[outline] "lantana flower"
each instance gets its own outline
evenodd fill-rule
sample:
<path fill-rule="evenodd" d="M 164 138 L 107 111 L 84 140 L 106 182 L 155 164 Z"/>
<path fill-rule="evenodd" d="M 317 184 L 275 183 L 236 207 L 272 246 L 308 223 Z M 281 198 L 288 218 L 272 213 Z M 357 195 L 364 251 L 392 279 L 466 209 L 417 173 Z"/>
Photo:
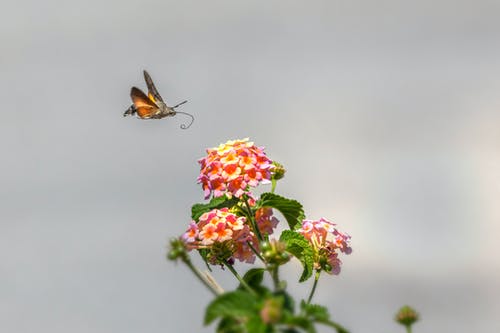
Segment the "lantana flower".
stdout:
<path fill-rule="evenodd" d="M 259 231 L 263 234 L 271 235 L 279 222 L 279 220 L 273 215 L 273 211 L 271 207 L 262 207 L 255 212 L 255 220 L 259 229 Z"/>
<path fill-rule="evenodd" d="M 198 249 L 210 249 L 223 243 L 227 244 L 227 249 L 231 251 L 230 257 L 244 262 L 253 263 L 255 260 L 255 255 L 247 242 L 256 242 L 255 236 L 246 223 L 245 217 L 241 217 L 229 212 L 228 208 L 221 209 L 214 209 L 201 215 L 198 222 L 192 221 L 187 230 L 180 238 L 186 243 L 187 250 Z"/>
<path fill-rule="evenodd" d="M 317 220 L 303 220 L 301 228 L 297 231 L 302 234 L 311 244 L 315 254 L 315 269 L 325 269 L 321 263 L 326 261 L 330 267 L 327 270 L 328 273 L 336 275 L 340 273 L 342 261 L 338 257 L 339 253 L 349 254 L 353 251 L 349 244 L 351 236 L 341 232 L 337 229 L 335 224 L 323 218 Z"/>
<path fill-rule="evenodd" d="M 260 183 L 269 183 L 273 166 L 272 161 L 268 158 L 264 152 L 264 148 L 256 146 L 246 138 L 241 140 L 228 141 L 216 148 L 210 148 L 206 150 L 207 156 L 198 161 L 201 166 L 200 174 L 197 181 L 202 184 L 206 200 L 211 195 L 217 197 L 227 194 L 231 196 L 239 197 L 248 192 L 249 187 L 255 187 Z"/>

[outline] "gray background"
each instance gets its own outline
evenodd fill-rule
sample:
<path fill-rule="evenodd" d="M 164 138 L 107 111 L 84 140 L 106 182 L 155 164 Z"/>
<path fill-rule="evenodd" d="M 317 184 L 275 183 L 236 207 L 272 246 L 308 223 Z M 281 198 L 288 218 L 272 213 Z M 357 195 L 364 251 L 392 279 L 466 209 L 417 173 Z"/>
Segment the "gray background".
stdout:
<path fill-rule="evenodd" d="M 100 1 L 3 1 L 0 16 L 0 88 L 2 100 L 0 128 L 1 161 L 0 168 L 0 332 L 211 332 L 213 328 L 202 328 L 203 309 L 212 297 L 184 267 L 164 260 L 167 240 L 186 230 L 191 204 L 202 200 L 202 191 L 195 181 L 204 149 L 230 139 L 248 137 L 267 148 L 268 155 L 284 164 L 289 171 L 277 191 L 301 201 L 309 218 L 329 217 L 352 236 L 353 254 L 344 258 L 343 272 L 337 277 L 323 277 L 315 301 L 328 305 L 334 318 L 355 332 L 403 332 L 391 319 L 398 307 L 408 302 L 421 312 L 423 320 L 415 326 L 415 332 L 500 332 L 499 274 L 500 199 L 500 3 L 496 1 Z M 130 103 L 130 86 L 145 88 L 141 71 L 148 68 L 164 98 L 172 104 L 188 98 L 181 110 L 195 114 L 195 123 L 187 132 L 179 129 L 183 116 L 158 121 L 142 121 L 121 116 Z M 312 281 L 297 287 L 298 263 L 291 263 L 284 274 L 294 295 L 305 297 Z M 222 271 L 214 274 L 228 290 L 236 284 Z"/>

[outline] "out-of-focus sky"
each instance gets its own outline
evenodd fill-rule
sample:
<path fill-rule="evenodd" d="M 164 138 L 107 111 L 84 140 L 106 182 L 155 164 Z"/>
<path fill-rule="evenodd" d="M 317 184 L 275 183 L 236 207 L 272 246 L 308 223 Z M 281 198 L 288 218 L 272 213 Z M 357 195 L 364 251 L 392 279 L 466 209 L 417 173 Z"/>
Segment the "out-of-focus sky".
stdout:
<path fill-rule="evenodd" d="M 223 1 L 6 1 L 0 14 L 0 88 L 2 100 L 0 131 L 0 332 L 212 332 L 214 327 L 202 327 L 203 309 L 212 297 L 184 267 L 165 261 L 167 239 L 183 232 L 189 221 L 190 205 L 203 200 L 201 188 L 195 183 L 204 149 L 235 138 L 249 137 L 258 145 L 265 146 L 269 157 L 283 163 L 288 171 L 276 192 L 303 202 L 308 218 L 327 217 L 352 236 L 353 254 L 343 258 L 343 270 L 339 276 L 321 278 L 315 301 L 328 305 L 335 319 L 354 332 L 403 332 L 391 319 L 398 308 L 408 302 L 423 316 L 413 332 L 500 332 L 500 242 L 500 3 L 496 1 Z M 181 131 L 182 115 L 159 121 L 143 121 L 121 116 L 130 103 L 129 90 L 132 85 L 145 89 L 141 70 L 148 69 L 164 99 L 173 104 L 188 98 L 181 110 L 197 116 L 190 130 Z M 311 281 L 297 287 L 299 268 L 295 262 L 284 274 L 294 295 L 306 297 Z M 228 290 L 236 284 L 222 272 L 214 272 Z"/>

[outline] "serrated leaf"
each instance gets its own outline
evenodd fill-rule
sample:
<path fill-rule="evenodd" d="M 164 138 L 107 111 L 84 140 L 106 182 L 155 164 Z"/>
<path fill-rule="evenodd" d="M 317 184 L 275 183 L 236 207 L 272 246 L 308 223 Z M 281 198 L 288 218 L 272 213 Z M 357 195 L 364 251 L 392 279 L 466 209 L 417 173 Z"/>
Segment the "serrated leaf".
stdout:
<path fill-rule="evenodd" d="M 247 332 L 256 333 L 264 333 L 268 332 L 268 327 L 262 320 L 259 315 L 254 315 L 248 320 L 245 326 L 246 326 L 246 330 Z M 233 332 L 229 332 L 227 333 L 231 333 Z"/>
<path fill-rule="evenodd" d="M 283 323 L 293 327 L 297 327 L 302 329 L 309 333 L 316 333 L 316 330 L 313 323 L 309 318 L 302 316 L 289 316 L 283 320 Z"/>
<path fill-rule="evenodd" d="M 335 322 L 331 321 L 317 321 L 317 322 L 327 326 L 329 326 L 336 329 L 337 333 L 350 333 L 349 331 L 339 324 Z"/>
<path fill-rule="evenodd" d="M 295 200 L 289 199 L 272 193 L 266 192 L 268 193 L 263 193 L 257 203 L 257 207 L 271 207 L 279 211 L 286 219 L 291 230 L 295 229 L 299 225 L 300 225 L 305 217 L 304 211 L 301 203 Z"/>
<path fill-rule="evenodd" d="M 244 274 L 243 279 L 250 287 L 260 286 L 263 280 L 263 278 L 265 270 L 264 268 L 254 268 L 249 270 Z"/>
<path fill-rule="evenodd" d="M 247 292 L 239 290 L 236 291 L 225 293 L 219 296 L 208 305 L 205 313 L 204 324 L 207 325 L 214 321 L 217 317 L 228 317 L 239 318 L 237 317 L 249 318 L 255 314 L 256 298 Z"/>
<path fill-rule="evenodd" d="M 312 276 L 314 263 L 313 250 L 308 240 L 304 236 L 297 232 L 290 230 L 284 230 L 280 237 L 280 241 L 285 242 L 286 246 L 286 250 L 297 258 L 301 262 L 304 269 L 302 274 L 298 282 L 304 282 Z"/>
<path fill-rule="evenodd" d="M 247 332 L 245 326 L 242 322 L 230 317 L 224 317 L 226 318 L 222 318 L 217 326 L 216 331 L 218 333 L 245 333 Z"/>
<path fill-rule="evenodd" d="M 314 304 L 307 304 L 304 300 L 301 303 L 301 308 L 305 315 L 313 321 L 324 325 L 332 327 L 336 329 L 337 333 L 349 333 L 349 331 L 339 324 L 330 320 L 330 316 L 326 307 L 320 305 Z"/>
<path fill-rule="evenodd" d="M 213 209 L 220 209 L 226 207 L 231 207 L 235 205 L 238 201 L 238 199 L 234 197 L 229 200 L 225 195 L 220 197 L 212 198 L 209 203 L 204 204 L 200 203 L 194 204 L 191 209 L 191 217 L 194 221 L 198 221 L 199 217 L 205 213 Z"/>
<path fill-rule="evenodd" d="M 248 271 L 247 271 L 243 277 L 243 280 L 259 295 L 264 295 L 269 293 L 270 292 L 268 288 L 262 285 L 263 277 L 265 270 L 266 269 L 260 268 L 255 268 Z M 245 290 L 245 286 L 244 288 L 241 284 L 238 287 L 239 290 Z"/>
<path fill-rule="evenodd" d="M 302 310 L 307 316 L 316 321 L 328 321 L 330 317 L 327 308 L 323 306 L 315 304 L 309 304 L 303 301 L 301 303 L 301 308 Z"/>

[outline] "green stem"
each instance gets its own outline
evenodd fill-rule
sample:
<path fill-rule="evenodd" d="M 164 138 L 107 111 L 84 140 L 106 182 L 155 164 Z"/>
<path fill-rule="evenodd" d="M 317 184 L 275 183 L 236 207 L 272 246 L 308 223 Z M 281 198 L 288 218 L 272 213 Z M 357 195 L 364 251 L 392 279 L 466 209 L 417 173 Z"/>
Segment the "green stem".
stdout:
<path fill-rule="evenodd" d="M 266 264 L 265 260 L 257 250 L 252 244 L 250 241 L 247 241 L 247 244 L 257 257 L 265 264 Z"/>
<path fill-rule="evenodd" d="M 263 240 L 263 238 L 261 233 L 258 227 L 253 214 L 250 206 L 247 199 L 248 199 L 246 195 L 245 194 L 244 199 L 245 205 L 247 209 L 248 216 L 250 220 L 250 222 L 254 231 L 257 236 L 258 239 L 261 243 Z"/>
<path fill-rule="evenodd" d="M 315 274 L 315 277 L 313 286 L 310 294 L 308 298 L 307 303 L 308 304 L 310 303 L 315 292 L 320 275 L 321 271 L 319 270 L 317 270 Z"/>
<path fill-rule="evenodd" d="M 259 252 L 255 248 L 251 243 L 252 242 L 247 242 L 247 244 L 258 258 L 263 262 L 266 267 L 266 269 L 270 274 L 273 280 L 275 290 L 279 290 L 279 271 L 278 273 L 279 266 L 275 266 L 269 265 Z"/>
<path fill-rule="evenodd" d="M 412 333 L 411 325 L 406 325 L 406 327 L 407 333 Z"/>
<path fill-rule="evenodd" d="M 238 280 L 241 284 L 247 291 L 253 295 L 256 295 L 255 291 L 250 287 L 236 271 L 232 265 L 226 260 L 224 260 L 224 264 Z"/>
<path fill-rule="evenodd" d="M 272 178 L 271 181 L 272 186 L 271 189 L 271 193 L 274 193 L 275 191 L 275 190 L 277 183 L 276 179 Z"/>
<path fill-rule="evenodd" d="M 192 263 L 189 258 L 183 258 L 182 260 L 190 269 L 201 282 L 216 296 L 220 294 L 219 293 L 212 285 L 208 283 L 203 275 Z"/>
<path fill-rule="evenodd" d="M 275 290 L 276 291 L 278 291 L 280 289 L 279 272 L 279 266 L 274 266 L 273 268 L 272 266 L 270 272 L 272 277 Z"/>

